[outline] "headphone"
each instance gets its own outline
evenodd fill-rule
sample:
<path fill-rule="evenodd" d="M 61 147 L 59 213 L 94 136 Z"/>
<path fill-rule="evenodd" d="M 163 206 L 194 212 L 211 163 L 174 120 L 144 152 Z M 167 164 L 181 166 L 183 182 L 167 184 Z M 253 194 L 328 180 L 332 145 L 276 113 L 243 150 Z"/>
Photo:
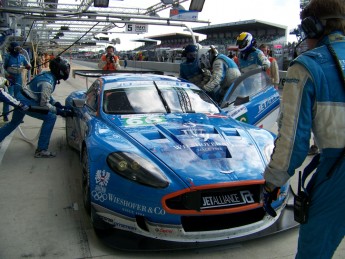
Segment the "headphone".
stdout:
<path fill-rule="evenodd" d="M 304 38 L 315 39 L 321 37 L 324 32 L 324 27 L 327 19 L 345 19 L 345 16 L 338 15 L 340 16 L 327 16 L 319 18 L 318 18 L 314 16 L 310 16 L 303 19 L 301 23 L 301 27 L 306 37 Z"/>

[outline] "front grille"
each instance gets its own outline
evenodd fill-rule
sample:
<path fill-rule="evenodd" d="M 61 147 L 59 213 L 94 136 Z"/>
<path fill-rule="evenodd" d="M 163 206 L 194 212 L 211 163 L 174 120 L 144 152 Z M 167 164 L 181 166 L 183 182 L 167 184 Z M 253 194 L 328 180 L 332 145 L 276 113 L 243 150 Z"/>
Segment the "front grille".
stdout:
<path fill-rule="evenodd" d="M 227 229 L 238 227 L 254 223 L 263 219 L 265 211 L 261 208 L 251 210 L 237 213 L 226 214 L 220 215 L 213 215 L 191 216 L 181 216 L 182 222 L 182 226 L 186 232 L 209 231 Z"/>
<path fill-rule="evenodd" d="M 254 204 L 260 202 L 260 194 L 261 184 L 254 184 L 252 185 L 248 185 L 231 187 L 223 188 L 217 188 L 193 191 L 184 193 L 166 200 L 166 205 L 169 209 L 177 211 L 182 210 L 193 210 L 201 212 L 204 211 L 209 211 L 222 209 L 237 208 L 243 206 Z"/>

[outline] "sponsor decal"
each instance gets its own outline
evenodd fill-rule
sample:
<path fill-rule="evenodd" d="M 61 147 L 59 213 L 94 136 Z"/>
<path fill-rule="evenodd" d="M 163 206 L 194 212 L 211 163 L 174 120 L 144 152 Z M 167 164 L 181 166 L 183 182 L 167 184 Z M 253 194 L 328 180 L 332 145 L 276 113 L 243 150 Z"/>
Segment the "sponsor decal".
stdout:
<path fill-rule="evenodd" d="M 188 128 L 184 129 L 180 129 L 182 130 L 180 131 L 184 133 L 184 135 L 194 136 L 193 137 L 199 138 L 206 142 L 209 138 L 210 137 L 209 133 L 206 133 L 204 129 L 200 128 L 198 128 L 194 125 L 188 125 Z"/>
<path fill-rule="evenodd" d="M 106 193 L 101 191 L 93 190 L 91 193 L 92 197 L 97 201 L 103 202 L 107 200 L 107 195 Z"/>
<path fill-rule="evenodd" d="M 161 228 L 157 227 L 156 229 L 155 227 L 155 231 L 158 233 L 167 234 L 173 234 L 173 230 L 171 229 Z"/>
<path fill-rule="evenodd" d="M 130 231 L 136 231 L 137 229 L 136 227 L 127 225 L 128 224 L 119 223 L 121 222 L 116 222 L 115 219 L 106 217 L 107 216 L 101 215 L 100 216 L 104 221 L 112 225 L 116 228 L 125 230 Z"/>
<path fill-rule="evenodd" d="M 207 117 L 214 118 L 227 118 L 227 116 L 219 114 L 206 114 Z"/>
<path fill-rule="evenodd" d="M 248 111 L 246 107 L 242 105 L 235 108 L 235 109 L 229 112 L 228 111 L 228 115 L 232 117 L 232 118 L 236 118 L 241 116 L 247 113 Z"/>
<path fill-rule="evenodd" d="M 247 122 L 248 120 L 246 113 L 245 115 L 241 116 L 235 119 L 242 122 Z"/>
<path fill-rule="evenodd" d="M 94 190 L 91 192 L 91 196 L 95 199 L 94 200 L 101 202 L 105 202 L 106 201 L 108 197 L 106 193 L 106 187 L 108 184 L 110 177 L 110 173 L 105 171 L 106 170 L 97 170 L 95 176 L 96 185 Z"/>
<path fill-rule="evenodd" d="M 131 226 L 116 222 L 114 222 L 114 227 L 120 229 L 131 231 L 135 231 L 138 229 L 135 227 Z"/>
<path fill-rule="evenodd" d="M 96 184 L 97 184 L 103 187 L 106 187 L 109 181 L 110 175 L 110 173 L 105 171 L 106 170 L 97 170 L 95 178 L 96 182 Z"/>
<path fill-rule="evenodd" d="M 251 192 L 247 190 L 225 194 L 211 195 L 202 197 L 202 203 L 201 208 L 209 208 L 226 207 L 235 206 L 254 203 L 255 202 L 253 196 Z"/>
<path fill-rule="evenodd" d="M 227 114 L 231 117 L 242 122 L 246 122 L 248 121 L 247 112 L 248 114 L 248 109 L 243 105 L 240 106 L 229 112 Z"/>
<path fill-rule="evenodd" d="M 192 148 L 192 150 L 194 150 L 197 155 L 203 159 L 209 159 L 222 158 L 226 157 L 226 152 L 227 148 L 224 146 L 210 146 L 208 147 L 200 147 Z"/>
<path fill-rule="evenodd" d="M 226 143 L 222 143 L 224 144 L 217 142 L 205 142 L 203 143 L 196 143 L 189 145 L 174 145 L 173 147 L 178 150 L 187 149 L 194 147 L 207 147 L 214 146 L 212 147 L 219 146 L 226 146 Z"/>
<path fill-rule="evenodd" d="M 279 94 L 277 94 L 275 95 L 270 97 L 265 100 L 266 101 L 260 104 L 258 110 L 259 108 L 258 114 L 262 113 L 265 110 L 277 101 L 278 98 L 279 100 Z"/>
<path fill-rule="evenodd" d="M 285 83 L 298 84 L 300 80 L 296 78 L 286 78 L 285 81 Z"/>
<path fill-rule="evenodd" d="M 127 209 L 129 209 L 133 210 L 137 212 L 141 212 L 146 213 L 158 215 L 165 215 L 165 213 L 166 213 L 164 209 L 160 207 L 154 207 L 148 206 L 141 204 L 129 201 L 118 197 L 113 194 L 109 193 L 108 192 L 108 197 L 107 197 L 109 201 L 121 206 L 125 207 L 127 212 L 133 213 L 134 212 Z"/>

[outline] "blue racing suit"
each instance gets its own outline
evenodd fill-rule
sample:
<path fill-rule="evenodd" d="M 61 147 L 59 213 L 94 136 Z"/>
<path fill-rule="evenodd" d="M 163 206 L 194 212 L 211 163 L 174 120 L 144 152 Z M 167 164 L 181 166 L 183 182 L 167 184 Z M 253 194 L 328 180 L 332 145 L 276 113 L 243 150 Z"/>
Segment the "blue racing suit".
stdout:
<path fill-rule="evenodd" d="M 201 86 L 201 83 L 203 79 L 203 74 L 201 69 L 199 65 L 198 59 L 196 59 L 192 62 L 190 62 L 186 61 L 180 64 L 180 72 L 179 77 L 185 79 L 194 84 L 198 86 Z"/>
<path fill-rule="evenodd" d="M 55 89 L 57 81 L 53 74 L 50 72 L 43 72 L 35 77 L 29 84 L 27 88 L 23 88 L 18 94 L 16 99 L 20 101 L 21 103 L 32 106 L 40 106 L 49 107 L 49 113 L 45 114 L 35 113 L 36 112 L 23 111 L 19 109 L 14 110 L 11 121 L 3 126 L 0 130 L 0 142 L 14 130 L 22 121 L 25 115 L 29 115 L 30 116 L 38 119 L 43 120 L 37 148 L 40 150 L 47 150 L 49 145 L 50 139 L 56 120 L 56 108 L 53 106 L 56 102 L 51 95 Z"/>
<path fill-rule="evenodd" d="M 264 173 L 265 180 L 275 186 L 282 186 L 294 173 L 296 168 L 300 167 L 307 155 L 310 144 L 311 129 L 314 135 L 316 143 L 320 150 L 320 159 L 317 169 L 308 185 L 307 190 L 311 199 L 308 221 L 300 226 L 297 258 L 330 258 L 345 235 L 345 196 L 344 192 L 345 180 L 345 159 L 341 160 L 331 177 L 326 176 L 330 169 L 340 155 L 345 146 L 345 89 L 333 59 L 325 44 L 330 43 L 337 55 L 344 74 L 345 66 L 345 36 L 340 33 L 332 33 L 321 40 L 317 48 L 302 54 L 291 63 L 287 73 L 286 82 L 284 86 L 280 117 L 278 121 L 279 130 L 271 160 Z"/>
<path fill-rule="evenodd" d="M 231 59 L 223 54 L 218 54 L 212 64 L 212 74 L 210 79 L 202 88 L 208 92 L 212 92 L 214 99 L 218 102 L 224 95 L 231 84 L 235 79 L 241 75 L 241 73 L 237 65 L 233 59 Z"/>
<path fill-rule="evenodd" d="M 16 97 L 22 86 L 22 71 L 23 67 L 24 67 L 28 68 L 30 65 L 29 61 L 21 54 L 14 55 L 10 54 L 7 54 L 4 59 L 4 63 L 5 75 L 6 79 L 10 82 L 10 86 L 8 87 L 8 91 L 12 96 Z M 3 114 L 7 114 L 9 110 L 9 105 L 4 103 L 3 108 Z"/>
<path fill-rule="evenodd" d="M 270 68 L 270 62 L 269 60 L 264 54 L 261 50 L 254 48 L 251 49 L 245 52 L 241 52 L 238 58 L 239 62 L 239 67 L 241 72 L 244 73 L 250 70 L 257 68 L 263 67 L 267 69 Z"/>

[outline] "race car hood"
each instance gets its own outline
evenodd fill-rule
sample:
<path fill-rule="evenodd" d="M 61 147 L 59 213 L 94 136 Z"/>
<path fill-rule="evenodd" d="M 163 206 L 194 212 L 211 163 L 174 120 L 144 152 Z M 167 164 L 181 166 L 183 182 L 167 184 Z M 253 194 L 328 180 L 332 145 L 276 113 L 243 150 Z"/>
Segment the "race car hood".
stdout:
<path fill-rule="evenodd" d="M 112 118 L 113 123 L 115 123 L 134 139 L 134 143 L 143 147 L 157 157 L 181 178 L 187 184 L 196 186 L 208 183 L 216 183 L 245 180 L 259 180 L 264 179 L 262 175 L 264 168 L 264 157 L 260 150 L 263 150 L 254 141 L 250 134 L 254 133 L 263 143 L 273 143 L 273 139 L 271 135 L 264 130 L 243 124 L 221 115 L 193 114 L 170 114 L 168 115 L 127 115 L 117 116 L 116 119 Z"/>

